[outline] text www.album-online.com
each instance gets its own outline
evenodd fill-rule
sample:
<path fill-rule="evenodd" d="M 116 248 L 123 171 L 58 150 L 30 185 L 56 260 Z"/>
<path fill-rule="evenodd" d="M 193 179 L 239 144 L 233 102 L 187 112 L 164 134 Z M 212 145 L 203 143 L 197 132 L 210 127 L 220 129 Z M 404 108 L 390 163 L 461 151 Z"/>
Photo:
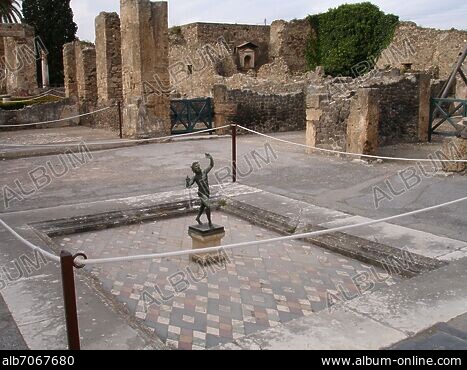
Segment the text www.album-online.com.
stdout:
<path fill-rule="evenodd" d="M 357 358 L 334 357 L 328 358 L 322 358 L 321 361 L 323 366 L 462 366 L 462 359 L 460 358 L 425 358 L 416 356 L 408 357 L 390 358 L 386 357 L 374 357 L 364 356 Z"/>

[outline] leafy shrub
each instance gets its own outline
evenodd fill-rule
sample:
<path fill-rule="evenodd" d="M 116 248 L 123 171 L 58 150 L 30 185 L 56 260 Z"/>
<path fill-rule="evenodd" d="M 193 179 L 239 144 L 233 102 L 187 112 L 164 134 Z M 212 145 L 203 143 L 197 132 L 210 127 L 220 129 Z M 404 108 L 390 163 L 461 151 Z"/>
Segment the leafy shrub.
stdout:
<path fill-rule="evenodd" d="M 367 61 L 372 63 L 390 43 L 394 35 L 399 19 L 396 15 L 386 14 L 373 4 L 367 2 L 356 4 L 346 4 L 330 10 L 325 13 L 308 16 L 312 29 L 306 52 L 308 66 L 312 71 L 318 66 L 323 66 L 328 75 L 353 76 L 353 67 L 360 63 Z"/>

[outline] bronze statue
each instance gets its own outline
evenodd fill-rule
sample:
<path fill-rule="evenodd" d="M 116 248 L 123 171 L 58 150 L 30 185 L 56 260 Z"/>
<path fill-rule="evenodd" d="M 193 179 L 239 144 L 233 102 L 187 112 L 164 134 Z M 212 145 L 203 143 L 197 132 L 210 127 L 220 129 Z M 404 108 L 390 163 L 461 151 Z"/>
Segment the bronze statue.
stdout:
<path fill-rule="evenodd" d="M 186 182 L 186 187 L 190 188 L 196 183 L 198 186 L 198 195 L 201 201 L 201 206 L 196 220 L 200 226 L 204 223 L 201 222 L 201 217 L 205 212 L 208 219 L 210 229 L 213 228 L 211 216 L 210 191 L 208 175 L 214 166 L 214 159 L 210 154 L 206 153 L 205 155 L 210 161 L 209 166 L 204 170 L 202 170 L 199 162 L 192 163 L 191 169 L 195 175 L 192 179 L 187 175 Z"/>

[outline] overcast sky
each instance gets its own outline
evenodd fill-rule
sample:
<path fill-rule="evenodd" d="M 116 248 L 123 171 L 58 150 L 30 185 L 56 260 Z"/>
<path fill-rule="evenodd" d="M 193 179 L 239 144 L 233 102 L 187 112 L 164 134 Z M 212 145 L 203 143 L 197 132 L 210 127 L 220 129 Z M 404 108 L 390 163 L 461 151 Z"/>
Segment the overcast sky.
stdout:
<path fill-rule="evenodd" d="M 290 20 L 296 18 L 303 18 L 307 15 L 321 12 L 344 3 L 353 3 L 362 1 L 346 0 L 323 0 L 317 1 L 309 0 L 169 0 L 169 20 L 171 26 L 201 21 L 208 22 L 263 24 L 266 18 L 268 24 L 274 20 L 279 19 Z M 402 20 L 411 20 L 423 26 L 444 29 L 455 28 L 467 30 L 467 0 L 376 0 L 371 2 L 379 6 L 383 11 L 392 13 L 400 16 Z M 78 37 L 83 40 L 95 41 L 94 19 L 102 11 L 119 11 L 119 0 L 70 0 L 78 27 Z"/>

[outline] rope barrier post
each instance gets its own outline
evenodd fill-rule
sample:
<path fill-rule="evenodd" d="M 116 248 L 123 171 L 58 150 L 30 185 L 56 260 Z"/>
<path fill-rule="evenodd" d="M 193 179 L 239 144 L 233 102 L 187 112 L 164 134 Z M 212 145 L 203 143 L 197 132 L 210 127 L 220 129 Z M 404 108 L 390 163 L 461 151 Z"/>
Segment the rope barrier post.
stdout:
<path fill-rule="evenodd" d="M 68 344 L 69 350 L 80 350 L 80 339 L 78 321 L 74 272 L 74 257 L 69 251 L 62 251 L 60 255 L 60 259 L 62 279 L 63 292 L 65 312 L 66 323 Z"/>
<path fill-rule="evenodd" d="M 237 183 L 237 125 L 233 125 L 231 126 L 232 132 L 232 177 L 233 183 Z"/>
<path fill-rule="evenodd" d="M 117 104 L 119 120 L 119 133 L 120 139 L 123 139 L 123 127 L 122 116 L 121 103 L 122 102 L 118 101 Z"/>

